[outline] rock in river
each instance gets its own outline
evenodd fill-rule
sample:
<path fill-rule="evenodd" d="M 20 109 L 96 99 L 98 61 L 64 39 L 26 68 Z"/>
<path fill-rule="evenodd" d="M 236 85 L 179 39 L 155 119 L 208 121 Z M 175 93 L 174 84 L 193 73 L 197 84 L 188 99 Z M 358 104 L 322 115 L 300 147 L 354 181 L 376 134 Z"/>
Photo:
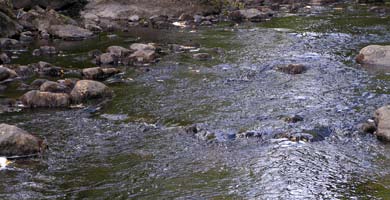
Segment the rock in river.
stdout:
<path fill-rule="evenodd" d="M 77 82 L 75 86 L 71 92 L 71 98 L 74 103 L 76 103 L 84 101 L 91 99 L 102 98 L 108 97 L 112 97 L 113 93 L 111 89 L 109 88 L 104 84 L 103 83 L 91 80 L 81 80 Z"/>
<path fill-rule="evenodd" d="M 386 46 L 376 45 L 370 45 L 365 47 L 360 51 L 360 52 L 356 59 L 357 62 L 363 64 L 376 65 L 390 67 L 390 45 Z"/>
<path fill-rule="evenodd" d="M 22 102 L 25 106 L 34 108 L 37 107 L 68 107 L 70 104 L 70 97 L 68 94 L 64 93 L 59 93 L 45 92 L 34 90 L 28 92 L 21 97 Z"/>
<path fill-rule="evenodd" d="M 93 34 L 92 32 L 86 29 L 84 29 L 80 27 L 72 25 L 53 25 L 55 26 L 51 26 L 49 32 L 50 34 L 62 39 L 69 40 L 79 40 L 87 38 L 92 36 Z"/>
<path fill-rule="evenodd" d="M 277 70 L 288 74 L 293 74 L 293 75 L 297 74 L 301 74 L 305 72 L 307 70 L 305 66 L 301 64 L 289 64 L 289 65 L 281 67 L 278 67 Z"/>
<path fill-rule="evenodd" d="M 375 122 L 377 125 L 377 129 L 376 134 L 379 139 L 390 142 L 390 106 L 388 105 L 389 106 L 384 106 L 376 110 L 374 117 L 375 117 Z"/>
<path fill-rule="evenodd" d="M 0 156 L 25 156 L 39 153 L 44 148 L 42 140 L 15 126 L 2 123 L 0 126 Z"/>

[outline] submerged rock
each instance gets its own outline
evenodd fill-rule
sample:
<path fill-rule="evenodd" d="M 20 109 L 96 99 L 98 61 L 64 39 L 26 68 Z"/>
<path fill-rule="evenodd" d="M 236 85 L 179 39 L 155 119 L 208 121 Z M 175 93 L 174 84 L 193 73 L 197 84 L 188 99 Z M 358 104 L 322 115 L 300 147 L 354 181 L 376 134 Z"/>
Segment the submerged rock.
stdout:
<path fill-rule="evenodd" d="M 365 47 L 364 47 L 356 58 L 356 61 L 361 64 L 378 65 L 383 66 L 390 67 L 390 45 L 386 46 L 376 45 L 370 45 Z"/>
<path fill-rule="evenodd" d="M 26 131 L 15 126 L 2 123 L 0 126 L 0 156 L 26 156 L 39 153 L 43 151 L 45 147 L 45 145 L 42 140 L 32 135 Z"/>
<path fill-rule="evenodd" d="M 305 72 L 307 70 L 305 66 L 301 64 L 289 64 L 289 65 L 281 67 L 278 67 L 277 70 L 285 73 L 294 75 L 297 74 L 301 74 Z"/>
<path fill-rule="evenodd" d="M 51 107 L 49 108 L 58 107 L 68 107 L 70 104 L 70 97 L 68 94 L 64 93 L 59 93 L 45 92 L 34 90 L 30 91 L 25 94 L 20 98 L 22 102 L 25 106 L 33 108 L 40 107 Z"/>
<path fill-rule="evenodd" d="M 111 89 L 109 88 L 104 84 L 103 83 L 91 80 L 82 80 L 78 81 L 73 89 L 70 94 L 71 98 L 74 103 L 77 103 L 91 99 L 101 98 L 112 97 L 113 93 Z"/>
<path fill-rule="evenodd" d="M 196 53 L 198 54 L 194 54 L 193 57 L 193 58 L 197 60 L 204 61 L 211 60 L 212 58 L 212 56 L 210 54 L 206 53 Z"/>
<path fill-rule="evenodd" d="M 376 110 L 376 111 L 374 115 L 375 119 L 375 123 L 377 124 L 377 128 L 376 135 L 378 138 L 379 139 L 385 141 L 390 142 L 390 106 L 384 106 Z"/>
<path fill-rule="evenodd" d="M 32 54 L 33 56 L 50 55 L 54 55 L 58 53 L 55 47 L 53 46 L 42 46 L 38 49 L 35 49 Z"/>
<path fill-rule="evenodd" d="M 95 80 L 104 80 L 116 74 L 121 72 L 119 69 L 115 68 L 110 68 L 92 67 L 94 68 L 89 68 L 83 69 L 82 73 L 84 78 L 86 79 Z"/>

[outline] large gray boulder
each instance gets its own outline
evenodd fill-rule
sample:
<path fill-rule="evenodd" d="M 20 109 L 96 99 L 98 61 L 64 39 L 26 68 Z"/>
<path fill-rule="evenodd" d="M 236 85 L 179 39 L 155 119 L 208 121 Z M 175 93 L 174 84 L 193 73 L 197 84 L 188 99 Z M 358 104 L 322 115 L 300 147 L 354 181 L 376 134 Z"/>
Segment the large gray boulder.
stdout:
<path fill-rule="evenodd" d="M 93 34 L 92 32 L 86 29 L 73 25 L 54 25 L 49 28 L 49 33 L 54 36 L 62 39 L 69 40 L 81 40 L 92 36 Z"/>
<path fill-rule="evenodd" d="M 104 84 L 103 83 L 91 80 L 81 80 L 76 83 L 76 84 L 71 92 L 71 96 L 72 102 L 77 103 L 78 103 L 92 99 L 111 97 L 112 97 L 113 93 L 111 89 Z"/>
<path fill-rule="evenodd" d="M 33 108 L 40 107 L 48 107 L 52 108 L 57 107 L 68 107 L 70 104 L 70 97 L 68 94 L 64 93 L 59 93 L 45 92 L 34 90 L 30 91 L 25 94 L 20 98 L 22 102 L 25 106 Z"/>
<path fill-rule="evenodd" d="M 0 126 L 0 156 L 25 156 L 40 153 L 44 148 L 42 140 L 15 126 L 2 123 Z"/>
<path fill-rule="evenodd" d="M 375 122 L 377 125 L 377 129 L 376 134 L 379 139 L 390 142 L 390 106 L 388 105 L 389 106 L 384 106 L 376 110 L 374 117 L 375 117 Z"/>
<path fill-rule="evenodd" d="M 364 47 L 360 52 L 356 59 L 357 62 L 362 64 L 375 65 L 386 67 L 390 67 L 390 45 L 386 46 L 376 45 L 371 45 Z"/>

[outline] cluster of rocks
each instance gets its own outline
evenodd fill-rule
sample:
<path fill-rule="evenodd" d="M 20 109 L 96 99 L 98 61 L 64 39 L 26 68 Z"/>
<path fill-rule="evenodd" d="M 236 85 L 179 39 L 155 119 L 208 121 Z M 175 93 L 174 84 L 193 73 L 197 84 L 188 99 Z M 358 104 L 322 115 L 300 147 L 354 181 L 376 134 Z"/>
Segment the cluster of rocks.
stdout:
<path fill-rule="evenodd" d="M 10 68 L 4 66 L 0 66 L 0 85 L 3 91 L 10 83 L 19 84 L 18 90 L 26 90 L 27 92 L 19 99 L 23 106 L 28 107 L 68 107 L 72 104 L 82 103 L 90 100 L 91 99 L 111 97 L 113 95 L 111 90 L 104 84 L 97 81 L 102 81 L 119 73 L 121 73 L 121 69 L 113 68 L 96 67 L 81 69 L 83 70 L 67 70 L 57 67 L 45 62 L 39 62 L 39 63 L 26 66 L 9 66 Z M 32 77 L 40 76 L 46 78 L 59 78 L 68 73 L 77 74 L 79 77 L 84 79 L 75 78 L 61 79 L 57 81 L 50 81 L 46 79 L 39 78 L 35 80 L 29 85 L 24 81 Z M 8 106 L 16 106 L 18 101 L 6 101 L 1 107 L 3 111 L 8 110 Z"/>
<path fill-rule="evenodd" d="M 390 69 L 390 46 L 370 45 L 365 47 L 361 50 L 356 58 L 356 61 L 366 67 L 373 68 Z M 381 140 L 390 142 L 390 106 L 384 106 L 375 111 L 373 119 L 370 119 L 366 122 L 362 124 L 360 128 L 363 132 L 372 133 L 374 134 Z"/>
<path fill-rule="evenodd" d="M 34 90 L 30 91 L 23 95 L 20 99 L 24 106 L 35 108 L 38 107 L 69 107 L 72 103 L 75 104 L 88 101 L 92 99 L 101 98 L 108 98 L 112 97 L 113 93 L 111 89 L 104 84 L 100 82 L 91 80 L 78 80 L 77 82 L 72 80 L 62 80 L 55 82 L 51 81 L 47 81 L 42 84 L 39 90 Z"/>
<path fill-rule="evenodd" d="M 141 65 L 156 62 L 159 56 L 159 49 L 156 45 L 151 43 L 147 44 L 137 43 L 133 43 L 129 48 L 125 48 L 120 46 L 112 46 L 108 47 L 105 53 L 102 53 L 98 51 L 93 51 L 89 54 L 94 58 L 96 65 L 128 65 L 132 64 L 137 65 Z"/>

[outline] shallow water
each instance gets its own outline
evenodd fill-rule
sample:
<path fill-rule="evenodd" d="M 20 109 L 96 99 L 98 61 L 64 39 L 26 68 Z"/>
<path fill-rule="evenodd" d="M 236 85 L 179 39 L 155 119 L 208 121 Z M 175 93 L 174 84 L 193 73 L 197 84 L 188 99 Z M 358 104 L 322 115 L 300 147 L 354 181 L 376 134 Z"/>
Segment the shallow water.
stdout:
<path fill-rule="evenodd" d="M 216 30 L 203 29 L 193 33 L 175 30 L 156 32 L 142 29 L 127 33 L 118 33 L 115 39 L 108 40 L 106 35 L 82 42 L 53 43 L 64 52 L 65 61 L 58 58 L 43 58 L 61 66 L 80 68 L 90 65 L 88 60 L 82 60 L 90 49 L 103 49 L 114 44 L 126 46 L 136 40 L 158 43 L 164 45 L 175 43 L 200 46 L 208 48 L 219 47 L 225 50 L 222 54 L 213 53 L 214 61 L 205 63 L 191 60 L 191 54 L 169 54 L 155 65 L 138 68 L 126 67 L 126 77 L 134 81 L 110 85 L 115 91 L 116 97 L 100 110 L 90 113 L 93 109 L 71 110 L 50 110 L 40 109 L 0 115 L 0 121 L 17 125 L 47 139 L 51 149 L 42 157 L 29 160 L 19 160 L 7 170 L 0 171 L 0 199 L 127 199 L 131 198 L 140 199 L 320 199 L 365 199 L 386 198 L 389 191 L 389 146 L 378 141 L 371 135 L 357 133 L 357 125 L 370 117 L 376 108 L 386 104 L 389 98 L 389 76 L 380 70 L 371 70 L 357 65 L 353 58 L 364 45 L 375 43 L 388 43 L 390 39 L 390 24 L 380 16 L 367 13 L 367 8 L 345 6 L 344 12 L 323 9 L 315 15 L 278 18 L 259 25 L 244 25 L 236 27 L 221 27 Z M 217 134 L 217 141 L 211 142 L 202 141 L 185 133 L 182 126 L 198 124 Z M 318 142 L 292 142 L 285 139 L 273 139 L 274 134 L 281 132 L 305 132 L 321 136 Z M 276 71 L 275 67 L 292 63 L 302 63 L 309 67 L 305 74 L 293 76 Z M 235 133 L 254 131 L 261 133 L 261 137 L 249 138 L 234 138 Z M 305 120 L 297 123 L 286 123 L 282 117 L 300 114 Z M 23 64 L 38 61 L 23 53 L 16 62 Z M 208 52 L 213 52 L 212 48 L 202 50 Z"/>

